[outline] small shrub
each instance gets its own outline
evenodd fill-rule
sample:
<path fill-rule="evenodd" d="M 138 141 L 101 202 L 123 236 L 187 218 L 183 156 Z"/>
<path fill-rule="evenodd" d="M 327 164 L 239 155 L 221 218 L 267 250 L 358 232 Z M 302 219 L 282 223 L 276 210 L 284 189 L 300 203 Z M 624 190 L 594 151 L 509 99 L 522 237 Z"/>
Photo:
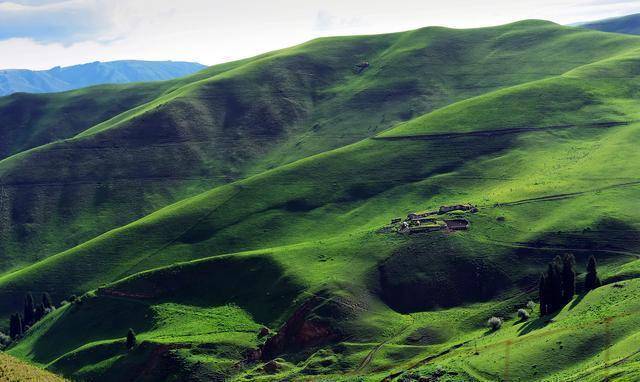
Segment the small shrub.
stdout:
<path fill-rule="evenodd" d="M 494 317 L 489 318 L 487 322 L 488 327 L 493 331 L 496 331 L 502 327 L 503 322 L 501 318 L 497 317 L 494 316 Z"/>
<path fill-rule="evenodd" d="M 5 348 L 9 345 L 11 344 L 12 340 L 10 336 L 0 332 L 0 349 L 4 349 Z"/>
<path fill-rule="evenodd" d="M 519 318 L 521 321 L 525 321 L 529 319 L 529 314 L 527 310 L 520 308 L 522 309 L 518 309 L 517 314 Z"/>

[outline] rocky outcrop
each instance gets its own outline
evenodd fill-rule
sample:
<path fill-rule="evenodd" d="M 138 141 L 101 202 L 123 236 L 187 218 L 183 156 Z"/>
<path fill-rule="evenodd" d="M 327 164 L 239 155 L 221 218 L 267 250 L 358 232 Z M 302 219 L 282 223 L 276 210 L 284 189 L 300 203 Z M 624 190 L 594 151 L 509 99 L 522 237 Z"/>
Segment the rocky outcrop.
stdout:
<path fill-rule="evenodd" d="M 261 360 L 271 360 L 279 355 L 290 351 L 302 349 L 314 346 L 334 340 L 338 337 L 338 333 L 332 329 L 327 320 L 321 318 L 312 314 L 315 309 L 322 303 L 318 298 L 312 298 L 304 303 L 301 307 L 296 310 L 275 335 L 269 338 L 261 348 Z"/>

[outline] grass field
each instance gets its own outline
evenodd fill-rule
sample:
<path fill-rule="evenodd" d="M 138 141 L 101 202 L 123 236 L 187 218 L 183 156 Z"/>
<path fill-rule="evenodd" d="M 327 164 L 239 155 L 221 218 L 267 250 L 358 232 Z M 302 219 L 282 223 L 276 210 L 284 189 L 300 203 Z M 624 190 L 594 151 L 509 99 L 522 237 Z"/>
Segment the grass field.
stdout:
<path fill-rule="evenodd" d="M 35 367 L 31 366 L 4 353 L 0 353 L 0 381 L 7 382 L 12 382 L 16 381 L 25 382 L 31 381 L 36 382 L 61 382 L 66 380 Z"/>
<path fill-rule="evenodd" d="M 0 318 L 20 309 L 25 292 L 49 292 L 57 303 L 74 293 L 82 298 L 45 316 L 8 353 L 78 380 L 330 380 L 351 381 L 414 380 L 428 376 L 443 381 L 516 381 L 633 379 L 638 359 L 635 343 L 640 267 L 640 168 L 638 107 L 640 38 L 565 27 L 542 21 L 526 21 L 499 27 L 469 30 L 430 28 L 388 35 L 323 39 L 224 66 L 157 88 L 158 97 L 61 140 L 0 160 L 0 176 L 6 195 L 0 204 L 4 257 L 0 279 Z M 528 322 L 515 322 L 516 310 L 535 298 L 538 279 L 549 260 L 568 251 L 576 255 L 580 286 L 588 256 L 595 255 L 605 286 L 579 295 L 550 321 L 534 312 Z M 473 203 L 480 211 L 461 215 L 470 221 L 469 231 L 400 235 L 383 229 L 393 217 L 459 203 Z M 249 353 L 265 342 L 275 361 L 249 362 Z M 504 317 L 505 325 L 493 334 L 484 326 L 490 316 Z M 138 334 L 138 346 L 128 351 L 123 341 L 129 327 Z M 372 67 L 357 75 L 352 67 L 365 59 Z M 264 327 L 279 335 L 269 340 L 259 334 Z"/>

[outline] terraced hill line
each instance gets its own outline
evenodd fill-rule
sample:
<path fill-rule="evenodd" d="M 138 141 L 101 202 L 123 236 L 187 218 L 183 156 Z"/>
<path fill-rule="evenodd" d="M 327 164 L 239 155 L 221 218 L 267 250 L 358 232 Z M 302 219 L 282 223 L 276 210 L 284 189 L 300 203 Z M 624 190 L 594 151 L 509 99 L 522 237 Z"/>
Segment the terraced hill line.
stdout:
<path fill-rule="evenodd" d="M 515 206 L 523 204 L 541 202 L 559 200 L 577 197 L 582 195 L 601 192 L 611 189 L 635 186 L 640 185 L 640 180 L 636 181 L 612 184 L 605 186 L 588 190 L 568 193 L 555 194 L 532 198 L 523 199 L 509 202 L 498 202 L 491 204 L 484 204 L 478 205 L 478 207 L 487 208 L 494 208 L 510 206 Z"/>
<path fill-rule="evenodd" d="M 563 251 L 576 252 L 599 253 L 622 255 L 632 257 L 636 259 L 640 259 L 640 253 L 636 253 L 627 251 L 600 249 L 576 248 L 566 247 L 540 246 L 534 246 L 521 243 L 500 241 L 487 238 L 479 239 L 481 238 L 476 238 L 477 241 L 486 242 L 502 246 L 513 248 L 517 248 L 547 251 L 555 251 L 559 252 Z"/>
<path fill-rule="evenodd" d="M 421 134 L 417 135 L 397 136 L 379 136 L 372 137 L 372 139 L 379 140 L 397 141 L 406 140 L 444 140 L 467 137 L 478 136 L 492 136 L 512 134 L 518 134 L 532 132 L 546 132 L 554 130 L 559 130 L 581 128 L 610 128 L 627 125 L 639 121 L 612 121 L 610 122 L 601 122 L 588 124 L 562 125 L 535 127 L 527 127 L 505 128 L 456 133 Z"/>

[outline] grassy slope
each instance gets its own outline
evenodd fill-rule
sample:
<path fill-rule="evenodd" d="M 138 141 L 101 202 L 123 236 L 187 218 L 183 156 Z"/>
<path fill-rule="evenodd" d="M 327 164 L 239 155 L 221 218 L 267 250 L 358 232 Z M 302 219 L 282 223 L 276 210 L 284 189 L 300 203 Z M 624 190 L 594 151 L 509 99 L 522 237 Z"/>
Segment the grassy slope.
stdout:
<path fill-rule="evenodd" d="M 348 341 L 301 361 L 289 356 L 291 372 L 333 374 L 353 370 L 373 376 L 408 367 L 413 359 L 419 359 L 482 333 L 482 324 L 490 314 L 511 315 L 550 257 L 571 250 L 582 264 L 593 253 L 611 277 L 635 278 L 638 273 L 632 262 L 640 251 L 640 217 L 628 202 L 638 198 L 638 168 L 637 138 L 640 131 L 633 100 L 640 84 L 634 75 L 639 57 L 626 45 L 628 51 L 549 79 L 486 94 L 419 117 L 385 132 L 382 136 L 304 159 L 191 198 L 0 279 L 0 299 L 17 307 L 24 291 L 51 291 L 57 299 L 73 292 L 81 292 L 135 274 L 90 296 L 81 304 L 61 309 L 41 323 L 13 352 L 68 374 L 109 378 L 127 362 L 135 363 L 137 353 L 124 358 L 120 339 L 129 326 L 135 327 L 148 342 L 139 352 L 167 352 L 179 362 L 204 367 L 203 373 L 238 373 L 229 368 L 240 352 L 258 343 L 255 332 L 261 324 L 276 329 L 295 305 L 317 293 L 357 310 L 335 325 L 348 334 Z M 463 201 L 480 205 L 469 232 L 450 234 L 441 233 L 407 238 L 374 233 L 391 218 L 416 210 Z M 547 361 L 543 343 L 513 350 L 514 359 L 537 351 L 545 369 L 536 375 L 519 368 L 522 378 L 550 376 L 595 360 L 598 351 L 583 351 L 590 338 L 587 332 L 572 333 L 574 348 L 585 356 Z M 466 364 L 466 357 L 449 367 L 493 380 L 498 373 L 498 356 L 485 357 Z M 618 288 L 606 287 L 594 294 L 609 293 L 612 300 L 587 297 L 577 305 L 588 311 L 598 300 L 605 315 L 615 313 L 617 298 L 633 299 L 634 293 L 615 293 Z M 71 337 L 66 327 L 119 313 L 133 312 L 115 323 Z M 519 127 L 536 128 L 577 123 L 578 127 L 481 135 L 474 132 Z M 282 307 L 267 314 L 258 302 L 278 297 Z M 486 338 L 486 344 L 515 335 L 517 327 Z M 266 287 L 252 287 L 247 269 L 255 269 Z M 199 258 L 203 260 L 141 274 L 135 272 Z M 588 124 L 612 121 L 632 121 L 627 125 L 600 127 Z M 210 272 L 227 270 L 247 260 L 257 268 L 243 266 L 219 276 Z M 436 139 L 427 136 L 445 132 L 472 133 Z M 239 373 L 258 379 L 263 372 L 249 369 Z M 484 283 L 469 289 L 479 269 Z M 45 346 L 45 341 L 64 341 L 65 346 Z M 422 296 L 405 302 L 405 295 Z M 577 319 L 567 314 L 566 325 Z M 433 310 L 434 306 L 444 305 L 450 309 Z M 189 320 L 174 319 L 188 313 Z M 166 292 L 159 286 L 173 286 Z"/>
<path fill-rule="evenodd" d="M 553 380 L 572 381 L 600 381 L 605 380 L 630 381 L 638 378 L 638 350 L 633 344 L 637 339 L 637 318 L 638 306 L 637 291 L 640 283 L 635 279 L 612 285 L 608 285 L 586 294 L 582 294 L 555 316 L 550 324 L 547 318 L 532 317 L 527 323 L 510 318 L 499 332 L 493 333 L 483 330 L 478 330 L 466 337 L 464 346 L 438 358 L 430 365 L 415 367 L 409 375 L 432 375 L 436 369 L 434 365 L 474 381 L 509 379 L 515 381 Z"/>
<path fill-rule="evenodd" d="M 490 91 L 561 74 L 576 67 L 633 49 L 638 39 L 563 27 L 540 21 L 528 21 L 500 27 L 471 30 L 432 28 L 388 35 L 323 39 L 240 62 L 212 68 L 172 86 L 151 102 L 130 110 L 80 133 L 75 137 L 17 154 L 0 162 L 0 211 L 3 258 L 1 269 L 12 270 L 79 244 L 106 231 L 128 223 L 170 203 L 222 184 L 372 136 L 396 124 L 455 102 Z M 367 59 L 372 66 L 359 75 L 353 74 L 354 65 Z"/>
<path fill-rule="evenodd" d="M 29 381 L 48 382 L 61 382 L 66 380 L 48 372 L 27 364 L 26 363 L 4 353 L 0 353 L 0 381 L 4 382 L 17 381 L 25 382 Z"/>
<path fill-rule="evenodd" d="M 170 84 L 156 84 L 113 85 L 82 89 L 62 94 L 18 94 L 0 98 L 0 158 L 4 158 L 28 149 L 58 140 L 69 138 L 99 122 L 121 113 L 137 105 L 147 102 L 161 94 Z"/>
<path fill-rule="evenodd" d="M 0 98 L 0 160 L 5 158 L 36 147 L 57 141 L 71 138 L 95 125 L 110 119 L 138 106 L 145 104 L 162 95 L 186 84 L 203 78 L 212 76 L 241 65 L 244 61 L 236 61 L 209 68 L 191 76 L 176 80 L 148 83 L 120 84 L 95 86 L 56 94 L 31 94 L 21 93 Z"/>

